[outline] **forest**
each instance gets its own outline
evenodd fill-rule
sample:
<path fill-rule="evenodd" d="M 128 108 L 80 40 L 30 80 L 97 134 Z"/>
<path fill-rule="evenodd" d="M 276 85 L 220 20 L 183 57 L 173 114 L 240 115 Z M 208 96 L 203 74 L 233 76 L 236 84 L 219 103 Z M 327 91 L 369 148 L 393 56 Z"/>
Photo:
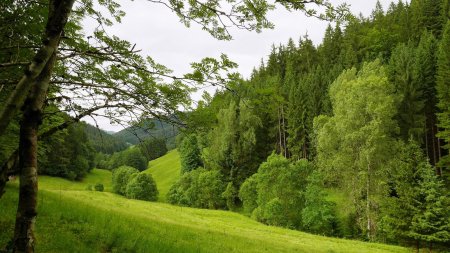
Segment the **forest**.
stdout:
<path fill-rule="evenodd" d="M 335 6 L 328 1 L 276 1 L 277 5 L 264 1 L 229 1 L 232 10 L 228 13 L 218 1 L 161 1 L 187 25 L 193 21 L 219 40 L 231 40 L 227 22 L 238 28 L 258 32 L 274 26 L 265 16 L 276 6 L 329 22 L 321 43 L 315 45 L 307 33 L 272 48 L 247 80 L 233 70 L 238 66 L 224 54 L 217 58 L 206 58 L 192 65 L 192 73 L 174 77 L 169 68 L 141 55 L 132 43 L 107 34 L 102 27 L 119 23 L 125 14 L 116 1 L 57 0 L 39 1 L 6 0 L 0 3 L 0 169 L 0 211 L 6 212 L 11 192 L 17 197 L 15 220 L 0 220 L 0 230 L 12 231 L 7 240 L 0 240 L 0 252 L 35 252 L 36 237 L 35 224 L 39 226 L 38 206 L 41 176 L 60 177 L 76 184 L 97 173 L 108 175 L 108 183 L 97 181 L 85 189 L 125 196 L 127 200 L 161 201 L 179 207 L 221 210 L 240 214 L 260 223 L 323 236 L 400 246 L 420 252 L 449 252 L 450 245 L 450 0 L 417 0 L 392 2 L 388 7 L 377 2 L 369 16 L 351 14 L 346 4 Z M 108 133 L 81 120 L 87 117 L 106 117 L 113 123 L 123 125 L 125 129 L 117 133 Z M 91 36 L 84 36 L 82 19 L 92 17 L 101 25 Z M 204 85 L 218 87 L 214 94 L 205 91 L 194 107 L 190 95 Z M 172 167 L 155 163 L 174 155 L 179 153 L 179 171 L 172 172 Z M 153 251 L 122 248 L 122 252 L 159 252 Z M 160 166 L 171 174 L 152 172 Z M 108 16 L 99 11 L 97 4 L 107 9 Z M 186 252 L 175 248 L 167 252 Z M 11 182 L 16 176 L 20 182 Z"/>
<path fill-rule="evenodd" d="M 378 2 L 370 17 L 352 17 L 345 26 L 339 23 L 328 26 L 322 43 L 316 47 L 306 34 L 296 42 L 292 39 L 285 45 L 274 46 L 266 61 L 254 70 L 250 79 L 233 83 L 230 91 L 217 92 L 212 98 L 206 94 L 203 102 L 188 118 L 188 128 L 179 147 L 183 174 L 179 182 L 172 187 L 168 197 L 171 203 L 207 208 L 243 209 L 248 215 L 262 222 L 317 233 L 372 241 L 397 242 L 412 245 L 424 243 L 432 248 L 434 244 L 449 247 L 449 146 L 450 50 L 448 12 L 448 1 L 413 1 L 409 4 L 400 2 L 389 5 L 385 11 Z M 336 208 L 326 195 L 332 195 L 336 191 L 346 195 L 345 211 Z"/>

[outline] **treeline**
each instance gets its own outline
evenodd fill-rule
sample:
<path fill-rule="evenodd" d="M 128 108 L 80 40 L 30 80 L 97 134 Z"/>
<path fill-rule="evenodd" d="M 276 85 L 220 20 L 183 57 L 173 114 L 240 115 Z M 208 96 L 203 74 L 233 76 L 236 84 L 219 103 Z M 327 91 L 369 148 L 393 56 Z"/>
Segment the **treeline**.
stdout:
<path fill-rule="evenodd" d="M 113 170 L 121 166 L 129 166 L 134 168 L 140 171 L 146 170 L 148 166 L 148 162 L 162 156 L 167 153 L 168 150 L 164 139 L 155 139 L 149 138 L 134 146 L 132 146 L 122 151 L 116 152 L 110 155 L 101 153 L 97 153 L 97 167 L 101 169 Z"/>
<path fill-rule="evenodd" d="M 206 208 L 224 208 L 244 211 L 259 221 L 322 234 L 427 247 L 448 247 L 450 242 L 449 159 L 448 151 L 450 138 L 450 29 L 448 0 L 414 0 L 409 3 L 392 3 L 385 12 L 378 2 L 370 17 L 351 17 L 347 23 L 328 26 L 321 45 L 315 46 L 307 36 L 301 37 L 297 44 L 291 39 L 287 45 L 274 46 L 267 60 L 254 70 L 249 80 L 228 84 L 231 91 L 218 91 L 213 97 L 205 94 L 197 109 L 191 113 L 186 121 L 190 131 L 185 131 L 179 149 L 182 161 L 182 176 L 169 193 L 169 202 Z"/>
<path fill-rule="evenodd" d="M 157 138 L 166 140 L 166 145 L 170 150 L 175 148 L 176 145 L 175 140 L 178 133 L 178 127 L 174 124 L 155 119 L 148 119 L 137 123 L 134 125 L 124 129 L 112 135 L 130 145 L 136 145 L 140 143 L 144 140 L 150 138 Z"/>
<path fill-rule="evenodd" d="M 124 150 L 129 146 L 126 141 L 125 141 L 120 138 L 110 134 L 96 127 L 89 124 L 85 124 L 85 131 L 95 150 L 102 153 L 106 154 L 110 154 Z"/>

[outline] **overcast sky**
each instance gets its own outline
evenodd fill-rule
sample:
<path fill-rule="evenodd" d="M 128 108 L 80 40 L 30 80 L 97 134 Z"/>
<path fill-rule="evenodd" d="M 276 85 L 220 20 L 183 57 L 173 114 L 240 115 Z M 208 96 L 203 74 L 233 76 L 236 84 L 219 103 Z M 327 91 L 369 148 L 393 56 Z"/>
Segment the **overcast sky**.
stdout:
<path fill-rule="evenodd" d="M 261 58 L 266 59 L 271 49 L 271 45 L 286 44 L 289 38 L 293 38 L 297 42 L 300 37 L 307 34 L 316 45 L 320 43 L 323 37 L 327 22 L 305 17 L 301 12 L 288 12 L 277 4 L 277 9 L 271 12 L 268 17 L 275 25 L 274 30 L 265 30 L 260 33 L 244 31 L 235 29 L 230 31 L 234 39 L 230 41 L 218 41 L 212 37 L 198 26 L 194 24 L 189 28 L 180 23 L 178 17 L 167 8 L 162 5 L 151 3 L 143 0 L 135 1 L 120 1 L 126 14 L 121 23 L 107 28 L 108 33 L 137 44 L 135 49 L 141 49 L 143 55 L 151 56 L 155 61 L 173 70 L 175 74 L 180 75 L 190 71 L 190 63 L 198 61 L 205 57 L 218 57 L 222 53 L 227 54 L 231 60 L 239 64 L 238 70 L 244 78 L 248 78 L 253 68 L 260 64 Z M 376 0 L 345 0 L 351 6 L 351 11 L 357 14 L 361 13 L 365 16 L 369 16 L 376 3 Z M 97 119 L 99 126 L 107 131 L 120 131 L 122 127 L 109 124 L 109 120 L 103 119 Z M 385 11 L 392 0 L 380 0 Z M 343 0 L 332 0 L 336 5 L 345 1 Z M 86 21 L 86 26 L 90 28 L 90 21 Z"/>

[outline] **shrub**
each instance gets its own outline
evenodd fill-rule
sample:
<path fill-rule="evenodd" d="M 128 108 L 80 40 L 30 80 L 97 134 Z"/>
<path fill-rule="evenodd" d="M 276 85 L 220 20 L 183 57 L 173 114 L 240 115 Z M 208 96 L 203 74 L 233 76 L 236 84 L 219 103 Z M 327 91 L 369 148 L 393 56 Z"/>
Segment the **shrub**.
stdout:
<path fill-rule="evenodd" d="M 256 178 L 257 174 L 254 174 L 245 181 L 244 182 L 241 186 L 240 190 L 239 191 L 239 198 L 241 199 L 243 206 L 244 214 L 245 212 L 248 216 L 249 215 L 256 209 L 258 205 L 257 202 L 257 180 Z"/>
<path fill-rule="evenodd" d="M 229 182 L 225 190 L 222 194 L 222 196 L 226 201 L 226 205 L 229 211 L 230 210 L 235 210 L 237 206 L 236 201 L 238 193 L 235 186 L 234 186 L 232 182 Z"/>
<path fill-rule="evenodd" d="M 252 217 L 264 223 L 298 229 L 302 228 L 302 217 L 301 212 L 305 205 L 305 190 L 307 186 L 306 178 L 310 172 L 310 165 L 305 159 L 293 164 L 283 156 L 272 154 L 266 161 L 260 165 L 258 172 L 246 180 L 242 185 L 239 194 L 239 196 L 243 202 L 244 211 L 248 214 L 252 213 Z"/>
<path fill-rule="evenodd" d="M 224 199 L 222 196 L 223 191 L 225 190 L 225 186 L 221 178 L 220 172 L 215 170 L 209 171 L 202 168 L 184 173 L 181 177 L 171 188 L 167 195 L 168 203 L 195 207 L 216 209 L 225 207 Z"/>
<path fill-rule="evenodd" d="M 147 169 L 148 163 L 147 159 L 145 157 L 142 153 L 139 148 L 131 148 L 124 151 L 124 155 L 123 159 L 124 165 L 130 166 L 135 168 L 139 170 L 139 171 L 143 171 Z"/>
<path fill-rule="evenodd" d="M 197 203 L 194 203 L 195 206 L 203 208 L 216 209 L 224 207 L 224 199 L 222 196 L 223 191 L 224 193 L 225 187 L 224 182 L 222 181 L 220 172 L 216 170 L 206 171 L 208 170 L 204 170 L 199 174 L 197 188 L 198 196 Z"/>
<path fill-rule="evenodd" d="M 109 160 L 106 164 L 106 167 L 113 169 L 122 166 L 129 166 L 137 169 L 140 171 L 146 170 L 148 164 L 147 160 L 140 150 L 141 149 L 134 147 L 132 147 L 128 149 L 121 152 L 114 153 L 114 154 L 110 156 Z"/>
<path fill-rule="evenodd" d="M 305 207 L 302 211 L 302 217 L 303 225 L 304 229 L 310 232 L 318 234 L 333 235 L 336 229 L 336 219 L 334 211 L 335 204 L 332 202 L 326 200 L 326 192 L 325 192 L 322 184 L 323 180 L 323 176 L 317 172 L 313 172 L 308 178 L 308 185 L 305 191 Z"/>
<path fill-rule="evenodd" d="M 114 192 L 121 195 L 125 195 L 127 185 L 130 180 L 135 174 L 139 173 L 140 172 L 136 169 L 132 167 L 126 166 L 122 166 L 112 171 L 112 184 L 113 192 Z"/>
<path fill-rule="evenodd" d="M 128 198 L 141 200 L 156 201 L 158 197 L 158 191 L 155 183 L 151 175 L 146 173 L 139 173 L 134 177 L 130 180 L 126 187 L 126 197 Z"/>
<path fill-rule="evenodd" d="M 98 184 L 95 184 L 94 189 L 97 191 L 103 192 L 104 190 L 104 185 L 100 183 L 96 183 Z"/>

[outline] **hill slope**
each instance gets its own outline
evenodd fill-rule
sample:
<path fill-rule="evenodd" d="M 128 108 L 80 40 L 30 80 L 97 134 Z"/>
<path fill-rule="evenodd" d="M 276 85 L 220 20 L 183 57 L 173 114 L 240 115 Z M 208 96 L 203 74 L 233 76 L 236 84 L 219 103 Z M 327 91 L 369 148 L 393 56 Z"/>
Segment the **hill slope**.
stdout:
<path fill-rule="evenodd" d="M 95 170 L 82 182 L 73 184 L 66 180 L 41 176 L 37 228 L 37 252 L 215 252 L 350 252 L 407 252 L 405 248 L 324 237 L 261 224 L 249 218 L 233 212 L 206 210 L 174 206 L 162 203 L 154 203 L 127 199 L 111 193 L 81 190 L 91 183 L 101 181 L 105 184 L 111 179 L 108 171 Z M 17 182 L 7 185 L 7 192 L 0 201 L 0 249 L 4 247 L 12 236 L 17 199 Z"/>
<path fill-rule="evenodd" d="M 154 179 L 157 185 L 159 193 L 159 198 L 157 199 L 161 202 L 165 202 L 167 193 L 174 182 L 177 181 L 180 175 L 180 166 L 181 168 L 179 154 L 176 150 L 172 150 L 165 155 L 157 159 L 153 160 L 149 162 L 149 169 L 146 170 L 146 172 L 150 173 Z"/>
<path fill-rule="evenodd" d="M 166 142 L 167 148 L 171 149 L 175 147 L 175 138 L 178 132 L 177 127 L 165 122 L 155 119 L 149 119 L 134 126 L 128 127 L 112 135 L 130 144 L 135 145 L 148 138 L 163 138 Z"/>

